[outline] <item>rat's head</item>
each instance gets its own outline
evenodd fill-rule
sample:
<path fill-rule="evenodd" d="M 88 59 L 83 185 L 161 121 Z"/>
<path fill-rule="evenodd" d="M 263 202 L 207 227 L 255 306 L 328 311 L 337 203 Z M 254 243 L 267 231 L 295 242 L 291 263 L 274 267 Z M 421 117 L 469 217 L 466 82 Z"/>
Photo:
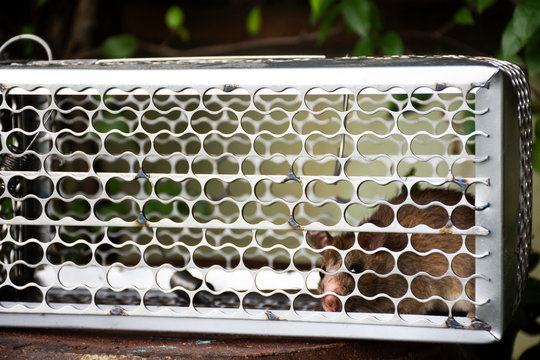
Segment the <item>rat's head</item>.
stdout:
<path fill-rule="evenodd" d="M 343 271 L 343 259 L 339 252 L 334 249 L 325 247 L 332 246 L 339 250 L 346 250 L 351 248 L 354 244 L 356 239 L 354 233 L 350 232 L 333 237 L 327 231 L 309 231 L 307 234 L 307 239 L 312 248 L 318 249 L 322 249 L 321 277 L 318 287 L 319 294 L 329 293 L 333 293 L 344 296 L 351 294 L 355 287 L 355 280 L 351 274 L 360 273 L 367 269 L 370 269 L 377 264 L 372 264 L 375 259 L 371 256 L 360 250 L 350 250 L 345 256 L 345 267 L 348 271 Z M 343 306 L 339 298 L 333 294 L 327 294 L 322 299 L 322 306 L 325 311 L 341 311 Z M 367 250 L 373 250 L 380 246 L 380 236 L 376 237 L 371 237 L 366 234 L 359 234 L 360 245 Z"/>

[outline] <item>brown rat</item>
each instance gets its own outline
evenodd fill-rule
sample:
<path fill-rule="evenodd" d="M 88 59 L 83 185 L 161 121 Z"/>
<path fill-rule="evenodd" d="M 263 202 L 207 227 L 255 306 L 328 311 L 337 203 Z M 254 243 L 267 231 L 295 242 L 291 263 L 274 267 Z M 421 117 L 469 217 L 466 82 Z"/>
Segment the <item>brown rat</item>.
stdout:
<path fill-rule="evenodd" d="M 345 266 L 348 271 L 343 272 L 341 255 L 335 250 L 327 249 L 322 252 L 322 270 L 330 274 L 321 273 L 318 290 L 320 294 L 332 292 L 344 296 L 352 293 L 355 288 L 355 280 L 351 274 L 368 271 L 360 276 L 357 281 L 358 290 L 363 295 L 369 297 L 385 294 L 392 298 L 404 298 L 399 301 L 397 312 L 401 314 L 465 314 L 474 318 L 474 305 L 468 300 L 459 300 L 453 306 L 450 313 L 446 304 L 438 299 L 421 302 L 433 296 L 439 296 L 447 300 L 455 300 L 462 296 L 464 288 L 459 278 L 467 278 L 475 273 L 475 260 L 470 254 L 462 253 L 448 259 L 444 254 L 452 255 L 463 247 L 463 239 L 461 235 L 449 234 L 442 231 L 437 234 L 412 234 L 410 239 L 412 247 L 418 252 L 406 251 L 400 254 L 396 264 L 394 251 L 402 251 L 409 241 L 405 233 L 359 233 L 357 239 L 361 248 L 374 253 L 370 254 L 360 250 L 349 250 L 345 256 Z M 450 217 L 443 207 L 436 205 L 424 209 L 408 204 L 401 206 L 397 212 L 397 220 L 403 227 L 410 228 L 420 224 L 424 224 L 434 229 L 444 229 L 450 224 L 461 229 L 466 229 L 475 225 L 474 209 L 464 206 L 456 207 Z M 393 302 L 385 296 L 373 300 L 369 300 L 359 296 L 351 296 L 346 300 L 345 310 L 349 312 L 367 312 L 392 313 L 396 310 Z M 324 231 L 309 231 L 307 235 L 308 241 L 314 248 L 321 249 L 327 246 L 333 246 L 340 250 L 346 250 L 353 246 L 356 236 L 351 232 L 333 236 Z M 424 205 L 437 200 L 446 205 L 458 204 L 464 193 L 450 190 L 432 189 L 434 190 L 412 190 L 411 197 L 415 203 Z M 381 227 L 390 225 L 394 218 L 394 212 L 388 205 L 383 205 L 366 221 Z M 322 308 L 327 311 L 342 311 L 341 301 L 336 295 L 328 294 L 322 298 Z M 465 289 L 466 296 L 474 302 L 474 280 L 470 279 L 466 284 Z M 465 243 L 469 252 L 474 253 L 474 236 L 466 236 Z M 404 192 L 388 202 L 395 204 L 402 203 L 407 196 Z M 434 252 L 428 255 L 424 253 L 437 248 L 445 254 Z M 388 275 L 396 266 L 399 274 Z M 410 285 L 404 275 L 411 275 Z M 437 278 L 430 278 L 425 273 Z M 407 294 L 409 287 L 412 294 Z"/>

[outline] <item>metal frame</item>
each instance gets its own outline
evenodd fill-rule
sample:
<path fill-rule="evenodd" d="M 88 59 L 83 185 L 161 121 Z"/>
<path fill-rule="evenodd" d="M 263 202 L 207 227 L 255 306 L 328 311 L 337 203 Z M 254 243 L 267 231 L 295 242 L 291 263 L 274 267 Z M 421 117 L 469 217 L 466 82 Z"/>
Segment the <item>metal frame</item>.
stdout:
<path fill-rule="evenodd" d="M 6 309 L 0 306 L 0 325 L 9 326 L 52 327 L 185 332 L 215 332 L 247 334 L 409 340 L 484 343 L 500 339 L 522 289 L 521 279 L 515 280 L 516 269 L 527 270 L 526 257 L 530 240 L 530 152 L 521 154 L 522 148 L 531 149 L 530 111 L 522 110 L 517 123 L 518 104 L 528 106 L 528 93 L 516 93 L 515 79 L 523 78 L 517 67 L 490 59 L 446 58 L 328 59 L 313 58 L 295 59 L 177 59 L 126 61 L 83 61 L 41 62 L 0 66 L 0 79 L 4 94 L 1 109 L 8 109 L 5 99 L 10 90 L 20 88 L 30 91 L 40 88 L 46 89 L 54 98 L 59 91 L 92 89 L 101 95 L 100 105 L 91 112 L 107 109 L 102 99 L 109 89 L 141 89 L 151 97 L 162 88 L 180 91 L 189 87 L 202 96 L 211 88 L 226 94 L 241 89 L 252 97 L 263 88 L 279 93 L 290 88 L 302 96 L 317 88 L 330 92 L 343 88 L 355 95 L 367 87 L 386 92 L 398 87 L 409 95 L 424 87 L 435 91 L 452 87 L 465 95 L 472 89 L 477 89 L 475 118 L 476 128 L 475 178 L 466 180 L 487 185 L 476 187 L 476 226 L 466 230 L 452 229 L 453 234 L 476 234 L 476 299 L 477 317 L 490 326 L 483 329 L 447 328 L 444 319 L 421 316 L 394 316 L 383 322 L 367 315 L 354 320 L 346 314 L 311 313 L 305 314 L 293 310 L 268 312 L 260 311 L 254 316 L 241 311 L 230 314 L 217 311 L 202 314 L 192 307 L 179 315 L 166 308 L 154 314 L 144 307 L 102 310 L 93 304 L 83 312 L 71 308 L 51 309 L 44 300 L 37 308 L 29 309 L 21 305 Z M 253 224 L 240 215 L 234 222 L 225 223 L 215 220 L 203 223 L 190 216 L 180 223 L 167 219 L 153 222 L 138 217 L 138 221 L 152 228 L 179 227 L 214 229 L 262 229 L 289 230 L 296 225 L 293 219 L 286 223 L 276 224 L 269 221 Z M 301 230 L 412 232 L 396 223 L 383 230 L 367 223 L 356 227 L 343 218 L 332 226 L 317 222 L 302 225 Z M 69 217 L 53 220 L 41 214 L 35 221 L 20 216 L 0 222 L 6 225 L 82 225 L 80 221 Z M 356 187 L 371 176 L 358 176 L 351 179 L 343 174 L 329 177 L 301 176 L 302 201 L 306 201 L 306 185 L 319 178 L 328 183 L 344 178 Z M 117 218 L 102 220 L 92 212 L 83 225 L 102 226 L 136 226 L 135 222 Z M 409 188 L 418 182 L 418 178 L 399 176 L 396 171 L 393 175 L 376 179 L 380 184 L 398 180 Z M 243 178 L 254 188 L 260 180 L 284 181 L 283 176 L 255 175 Z M 37 178 L 36 172 L 0 171 L 0 176 L 6 185 L 12 177 L 22 175 Z M 298 134 L 290 127 L 281 135 L 294 134 L 302 143 L 301 156 L 313 156 L 304 148 L 310 134 Z M 162 178 L 181 180 L 184 175 L 152 174 L 148 180 L 154 185 Z M 187 176 L 196 177 L 203 186 L 217 175 L 200 175 L 189 171 Z M 142 174 L 111 174 L 97 174 L 103 180 L 116 176 L 131 179 Z M 37 173 L 51 178 L 55 186 L 61 174 L 47 173 L 43 168 Z M 355 145 L 361 136 L 349 134 L 342 123 L 338 134 L 351 135 Z M 415 135 L 402 134 L 396 126 L 389 134 L 401 134 L 410 144 Z M 251 156 L 260 156 L 252 146 L 248 153 L 234 157 L 241 160 Z M 61 155 L 53 146 L 51 152 L 37 155 L 43 165 L 50 153 Z M 45 131 L 45 110 L 36 110 L 43 120 L 36 131 Z M 345 120 L 348 112 L 359 108 L 356 100 L 351 108 L 337 113 Z M 147 200 L 159 198 L 152 194 L 146 198 L 133 200 L 142 207 Z M 344 169 L 348 157 L 332 156 Z M 429 233 L 439 231 L 420 226 L 411 231 Z M 218 175 L 222 181 L 238 179 L 237 175 Z M 6 135 L 2 133 L 2 153 L 7 153 Z M 259 134 L 243 133 L 253 144 Z M 286 203 L 291 214 L 295 213 L 296 202 Z M 304 100 L 295 111 L 310 110 Z M 284 155 L 291 165 L 299 155 Z M 285 249 L 292 260 L 297 249 Z M 344 213 L 349 204 L 335 204 Z M 93 207 L 99 199 L 89 199 L 88 203 Z M 48 109 L 58 109 L 54 99 Z M 74 174 L 74 178 L 84 178 L 88 174 Z M 134 110 L 139 120 L 144 111 Z M 207 135 L 197 134 L 202 144 Z M 134 156 L 141 162 L 147 154 Z M 158 134 L 148 134 L 152 143 Z M 288 294 L 291 305 L 296 296 Z M 159 269 L 150 269 L 155 278 Z M 436 183 L 450 179 L 430 179 Z M 190 162 L 197 156 L 185 156 Z M 55 144 L 58 133 L 51 135 Z M 252 102 L 245 111 L 255 108 Z M 44 205 L 48 199 L 37 199 Z M 295 270 L 291 263 L 286 270 Z M 156 108 L 151 101 L 148 109 Z M 108 134 L 98 134 L 103 140 Z M 467 325 L 467 319 L 457 319 Z M 413 155 L 409 149 L 404 156 Z M 254 277 L 258 271 L 249 270 Z M 521 215 L 522 225 L 516 222 Z M 410 102 L 405 109 L 413 108 Z"/>

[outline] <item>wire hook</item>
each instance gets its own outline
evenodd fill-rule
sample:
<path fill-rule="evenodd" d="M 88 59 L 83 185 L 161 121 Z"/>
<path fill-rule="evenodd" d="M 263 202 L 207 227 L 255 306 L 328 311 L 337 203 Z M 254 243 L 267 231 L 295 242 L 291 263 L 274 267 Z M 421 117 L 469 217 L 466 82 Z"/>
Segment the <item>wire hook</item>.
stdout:
<path fill-rule="evenodd" d="M 21 34 L 8 39 L 0 48 L 0 54 L 2 54 L 9 45 L 20 40 L 32 40 L 36 42 L 42 46 L 46 52 L 47 54 L 48 61 L 52 61 L 53 58 L 51 49 L 45 40 L 44 40 L 40 37 L 36 35 L 30 34 Z"/>

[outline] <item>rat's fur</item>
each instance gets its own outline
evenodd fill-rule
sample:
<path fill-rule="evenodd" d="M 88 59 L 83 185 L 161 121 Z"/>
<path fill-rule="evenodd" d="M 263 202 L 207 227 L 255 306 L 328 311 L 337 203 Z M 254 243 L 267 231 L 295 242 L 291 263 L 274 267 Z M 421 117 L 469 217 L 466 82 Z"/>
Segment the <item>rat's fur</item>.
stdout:
<path fill-rule="evenodd" d="M 457 277 L 469 277 L 475 273 L 475 263 L 472 255 L 456 255 L 450 264 L 445 255 L 436 252 L 426 255 L 422 254 L 435 248 L 446 254 L 452 254 L 463 247 L 463 238 L 459 235 L 454 235 L 443 232 L 450 219 L 446 210 L 440 206 L 433 206 L 423 209 L 410 205 L 402 205 L 397 213 L 397 220 L 403 227 L 411 228 L 422 223 L 434 229 L 443 229 L 437 234 L 413 234 L 411 238 L 412 245 L 421 255 L 408 251 L 401 254 L 396 263 L 390 251 L 400 251 L 407 245 L 407 235 L 397 233 L 358 233 L 358 240 L 360 247 L 369 251 L 379 250 L 372 254 L 368 254 L 360 250 L 350 250 L 345 257 L 345 267 L 351 272 L 356 273 L 371 270 L 377 274 L 369 273 L 363 274 L 358 281 L 358 289 L 362 295 L 372 297 L 382 293 L 394 298 L 404 297 L 409 287 L 405 277 L 397 274 L 386 276 L 396 265 L 401 274 L 413 276 L 409 289 L 415 297 L 423 301 L 433 296 L 438 296 L 448 300 L 458 299 L 463 294 L 463 286 Z M 329 273 L 321 278 L 318 289 L 320 294 L 327 293 L 322 299 L 322 306 L 327 311 L 342 311 L 341 299 L 331 293 L 346 295 L 351 294 L 355 287 L 355 281 L 349 272 L 341 271 L 342 259 L 338 251 L 327 249 L 322 252 L 322 269 Z M 449 314 L 449 310 L 443 301 L 435 299 L 425 302 L 417 301 L 411 296 L 406 296 L 398 305 L 398 314 Z M 307 235 L 308 241 L 314 248 L 321 249 L 330 245 L 342 250 L 348 250 L 355 242 L 355 233 L 345 233 L 334 237 L 325 231 L 315 232 L 310 231 Z M 383 297 L 370 301 L 358 296 L 353 296 L 346 301 L 345 310 L 352 312 L 371 312 L 394 313 L 394 304 L 387 298 Z M 445 190 L 418 190 L 410 192 L 412 199 L 418 204 L 427 204 L 434 201 L 438 201 L 444 204 L 456 204 L 464 195 L 460 192 Z M 474 211 L 468 207 L 461 206 L 454 210 L 451 217 L 452 224 L 457 228 L 466 229 L 475 225 Z M 387 206 L 381 205 L 377 211 L 366 222 L 385 227 L 394 220 L 393 210 Z M 468 301 L 458 301 L 453 306 L 452 313 L 464 313 L 474 318 L 474 305 Z M 470 280 L 464 288 L 469 299 L 474 300 L 474 280 Z M 474 254 L 474 237 L 470 236 L 466 238 L 467 249 Z M 406 194 L 402 194 L 389 201 L 393 204 L 398 204 L 404 201 Z M 434 280 L 421 272 L 440 278 Z"/>

